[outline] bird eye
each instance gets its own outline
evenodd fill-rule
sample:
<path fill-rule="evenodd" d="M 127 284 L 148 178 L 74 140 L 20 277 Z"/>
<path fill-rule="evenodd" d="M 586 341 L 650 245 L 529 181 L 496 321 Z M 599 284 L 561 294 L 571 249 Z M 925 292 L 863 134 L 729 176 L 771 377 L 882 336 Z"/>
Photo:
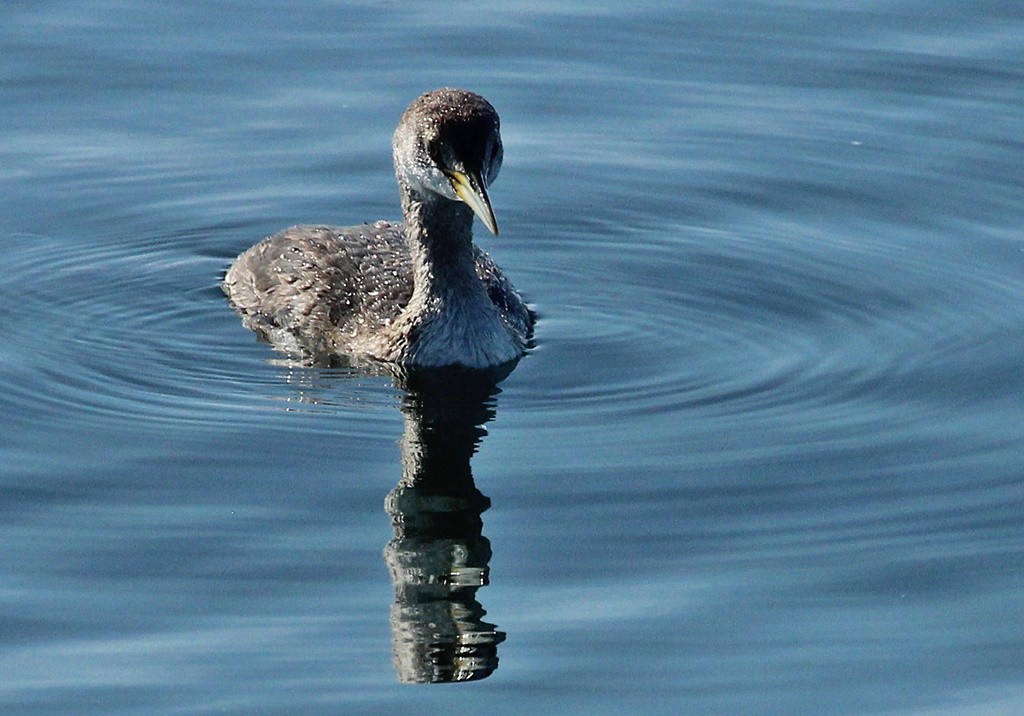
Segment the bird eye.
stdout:
<path fill-rule="evenodd" d="M 428 153 L 436 165 L 443 170 L 452 170 L 457 168 L 458 160 L 458 155 L 450 143 L 445 140 L 439 140 L 428 146 Z"/>

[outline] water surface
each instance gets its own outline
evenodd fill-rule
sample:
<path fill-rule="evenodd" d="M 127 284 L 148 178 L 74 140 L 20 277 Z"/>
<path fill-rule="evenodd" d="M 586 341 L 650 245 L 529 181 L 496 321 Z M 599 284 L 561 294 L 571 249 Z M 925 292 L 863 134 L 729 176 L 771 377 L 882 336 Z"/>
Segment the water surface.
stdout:
<path fill-rule="evenodd" d="M 1024 369 L 1024 119 L 1024 16 L 1014 2 L 525 3 L 486 11 L 474 5 L 109 2 L 5 3 L 0 15 L 0 410 L 0 707 L 10 713 L 380 713 L 460 709 L 520 713 L 1010 714 L 1024 708 L 1024 526 Z M 265 235 L 297 222 L 356 223 L 399 214 L 388 143 L 399 114 L 424 89 L 459 85 L 485 94 L 502 114 L 506 164 L 491 193 L 503 236 L 477 235 L 540 313 L 536 347 L 500 385 L 448 381 L 445 391 L 349 370 L 291 367 L 242 328 L 216 286 L 231 258 Z M 470 683 L 428 687 L 417 682 L 471 677 Z"/>

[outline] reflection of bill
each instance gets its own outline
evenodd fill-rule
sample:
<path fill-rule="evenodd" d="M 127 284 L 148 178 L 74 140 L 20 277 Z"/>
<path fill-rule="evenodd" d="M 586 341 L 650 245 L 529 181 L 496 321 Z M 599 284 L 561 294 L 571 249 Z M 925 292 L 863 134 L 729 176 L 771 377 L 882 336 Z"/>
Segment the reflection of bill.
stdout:
<path fill-rule="evenodd" d="M 385 559 L 391 572 L 395 594 L 391 620 L 395 664 L 399 680 L 408 683 L 452 682 L 486 678 L 498 667 L 497 646 L 506 635 L 484 619 L 485 611 L 476 598 L 478 589 L 487 584 L 491 546 L 482 533 L 482 514 L 491 503 L 475 486 L 469 462 L 485 432 L 482 426 L 493 418 L 496 383 L 503 375 L 460 370 L 447 370 L 409 376 L 401 382 L 407 393 L 402 405 L 405 419 L 402 447 L 403 474 L 399 483 L 389 494 L 384 505 L 393 522 L 395 536 L 385 548 Z"/>

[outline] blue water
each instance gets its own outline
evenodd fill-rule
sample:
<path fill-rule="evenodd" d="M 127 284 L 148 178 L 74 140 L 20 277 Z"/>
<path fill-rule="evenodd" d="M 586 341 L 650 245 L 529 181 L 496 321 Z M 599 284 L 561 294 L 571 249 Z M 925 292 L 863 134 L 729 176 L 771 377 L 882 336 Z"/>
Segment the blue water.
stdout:
<path fill-rule="evenodd" d="M 21 714 L 418 713 L 1010 714 L 1024 711 L 1024 13 L 1018 2 L 538 2 L 489 7 L 475 3 L 38 2 L 4 1 L 0 15 L 0 712 Z M 388 142 L 399 113 L 418 93 L 445 84 L 481 91 L 501 113 L 506 162 L 491 194 L 503 235 L 478 237 L 540 313 L 536 347 L 499 386 L 416 386 L 354 370 L 293 367 L 245 330 L 216 287 L 231 258 L 264 236 L 296 222 L 352 223 L 399 216 Z"/>

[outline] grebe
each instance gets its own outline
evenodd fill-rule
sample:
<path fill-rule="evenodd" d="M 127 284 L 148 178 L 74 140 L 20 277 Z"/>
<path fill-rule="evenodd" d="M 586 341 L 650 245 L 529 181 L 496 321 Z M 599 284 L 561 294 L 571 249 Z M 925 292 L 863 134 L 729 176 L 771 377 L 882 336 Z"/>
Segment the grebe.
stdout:
<path fill-rule="evenodd" d="M 503 156 L 498 114 L 482 96 L 463 90 L 444 88 L 421 95 L 407 107 L 393 136 L 393 157 L 404 219 L 400 224 L 384 221 L 352 227 L 296 226 L 269 237 L 240 255 L 226 273 L 222 287 L 247 326 L 283 352 L 305 361 L 320 362 L 341 356 L 372 359 L 409 367 L 463 366 L 482 369 L 507 364 L 523 355 L 533 328 L 534 316 L 496 264 L 471 241 L 474 213 L 495 236 L 499 233 L 487 190 L 498 174 Z"/>

